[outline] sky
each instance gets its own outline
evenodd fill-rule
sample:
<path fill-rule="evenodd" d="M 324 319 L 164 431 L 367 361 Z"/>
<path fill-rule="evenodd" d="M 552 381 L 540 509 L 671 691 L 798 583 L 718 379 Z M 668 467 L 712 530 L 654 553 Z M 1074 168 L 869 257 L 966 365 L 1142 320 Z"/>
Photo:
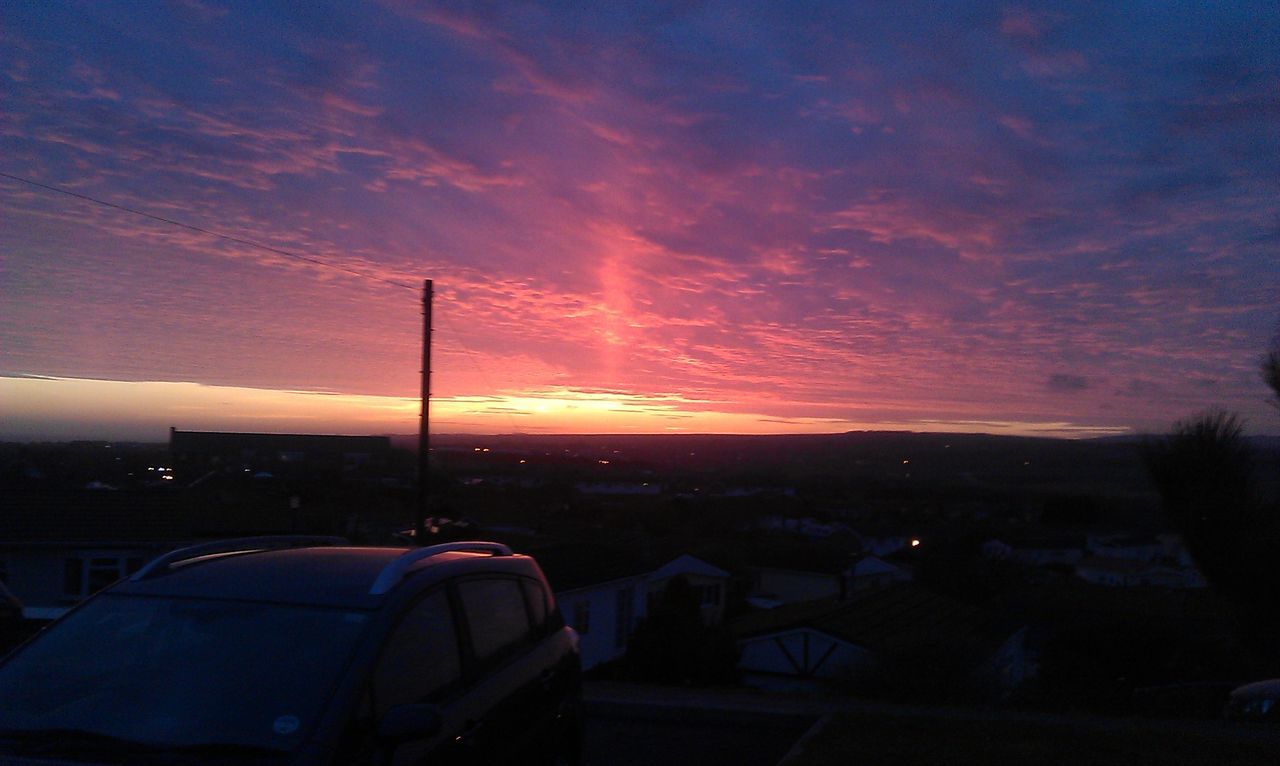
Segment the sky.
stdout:
<path fill-rule="evenodd" d="M 1280 433 L 1257 363 L 1280 328 L 1280 5 L 1273 2 L 1189 3 L 935 2 L 299 3 L 195 1 L 155 4 L 15 0 L 0 5 L 0 439 L 167 439 L 167 429 L 412 434 L 419 415 L 423 279 L 434 280 L 431 430 L 482 433 L 957 431 L 1081 437 L 1167 430 L 1174 421 L 1214 407 L 1241 413 L 1251 433 Z"/>

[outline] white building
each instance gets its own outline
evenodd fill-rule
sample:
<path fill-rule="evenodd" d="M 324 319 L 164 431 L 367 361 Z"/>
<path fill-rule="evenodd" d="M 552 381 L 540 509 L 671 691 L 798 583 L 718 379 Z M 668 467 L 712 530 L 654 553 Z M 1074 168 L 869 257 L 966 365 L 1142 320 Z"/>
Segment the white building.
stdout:
<path fill-rule="evenodd" d="M 689 554 L 683 554 L 653 571 L 647 576 L 648 598 L 650 606 L 659 598 L 669 582 L 678 577 L 685 579 L 697 595 L 704 624 L 714 626 L 723 623 L 728 586 L 730 578 L 729 573 Z"/>
<path fill-rule="evenodd" d="M 703 619 L 709 624 L 718 624 L 723 618 L 729 574 L 691 555 L 682 555 L 655 569 L 623 550 L 592 545 L 565 545 L 534 552 L 548 578 L 565 621 L 579 633 L 583 670 L 621 658 L 625 655 L 628 641 L 638 623 L 647 615 L 649 607 L 673 578 L 682 577 L 693 587 L 701 602 Z"/>
<path fill-rule="evenodd" d="M 1093 584 L 1114 587 L 1156 587 L 1180 589 L 1207 587 L 1207 583 L 1195 567 L 1170 565 L 1158 562 L 1096 556 L 1087 558 L 1076 565 L 1075 571 L 1077 576 Z"/>
<path fill-rule="evenodd" d="M 855 563 L 847 573 L 848 592 L 860 591 L 892 584 L 911 581 L 912 577 L 911 573 L 907 570 L 884 561 L 876 556 L 866 556 Z"/>
<path fill-rule="evenodd" d="M 644 572 L 630 576 L 614 578 L 554 592 L 557 602 L 566 622 L 579 633 L 582 664 L 584 670 L 622 657 L 626 651 L 627 642 L 638 621 L 644 617 L 646 608 L 647 578 Z"/>

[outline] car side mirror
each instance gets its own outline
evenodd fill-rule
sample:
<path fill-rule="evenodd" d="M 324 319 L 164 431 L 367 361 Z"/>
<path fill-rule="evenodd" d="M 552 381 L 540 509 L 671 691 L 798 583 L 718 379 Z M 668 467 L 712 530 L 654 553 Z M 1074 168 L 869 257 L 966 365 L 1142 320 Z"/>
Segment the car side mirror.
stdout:
<path fill-rule="evenodd" d="M 423 703 L 411 703 L 394 706 L 380 719 L 377 729 L 378 738 L 389 743 L 399 743 L 428 738 L 436 734 L 441 730 L 443 722 L 440 710 L 434 705 Z"/>

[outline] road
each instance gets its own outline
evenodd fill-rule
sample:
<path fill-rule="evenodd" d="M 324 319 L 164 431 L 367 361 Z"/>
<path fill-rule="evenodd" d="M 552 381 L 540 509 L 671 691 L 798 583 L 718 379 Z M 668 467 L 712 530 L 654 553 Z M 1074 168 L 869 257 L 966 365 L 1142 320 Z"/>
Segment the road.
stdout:
<path fill-rule="evenodd" d="M 696 710 L 656 707 L 641 704 L 589 704 L 585 738 L 584 766 L 714 766 L 722 763 L 737 766 L 775 766 L 816 720 L 814 716 L 711 710 Z"/>

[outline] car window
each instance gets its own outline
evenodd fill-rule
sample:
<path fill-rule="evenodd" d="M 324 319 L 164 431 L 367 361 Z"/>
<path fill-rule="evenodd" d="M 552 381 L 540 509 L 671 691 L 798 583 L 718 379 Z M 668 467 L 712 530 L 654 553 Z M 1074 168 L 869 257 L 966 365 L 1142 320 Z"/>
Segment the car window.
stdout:
<path fill-rule="evenodd" d="M 520 581 L 524 590 L 529 612 L 530 620 L 535 633 L 540 633 L 546 630 L 548 623 L 548 599 L 546 591 L 542 584 L 534 580 L 525 579 Z"/>
<path fill-rule="evenodd" d="M 365 627 L 367 614 L 340 609 L 233 601 L 107 595 L 91 600 L 5 660 L 0 669 L 0 729 L 82 729 L 147 744 L 182 746 L 201 744 L 243 745 L 288 750 L 298 746 L 319 716 Z"/>
<path fill-rule="evenodd" d="M 470 579 L 459 582 L 458 590 L 470 633 L 473 650 L 477 659 L 482 661 L 492 658 L 507 648 L 524 641 L 530 634 L 530 623 L 521 586 L 516 579 Z"/>
<path fill-rule="evenodd" d="M 440 589 L 420 600 L 407 612 L 388 640 L 375 671 L 375 690 L 376 712 L 380 716 L 395 705 L 429 699 L 461 676 L 461 663 L 456 627 L 446 592 Z"/>

